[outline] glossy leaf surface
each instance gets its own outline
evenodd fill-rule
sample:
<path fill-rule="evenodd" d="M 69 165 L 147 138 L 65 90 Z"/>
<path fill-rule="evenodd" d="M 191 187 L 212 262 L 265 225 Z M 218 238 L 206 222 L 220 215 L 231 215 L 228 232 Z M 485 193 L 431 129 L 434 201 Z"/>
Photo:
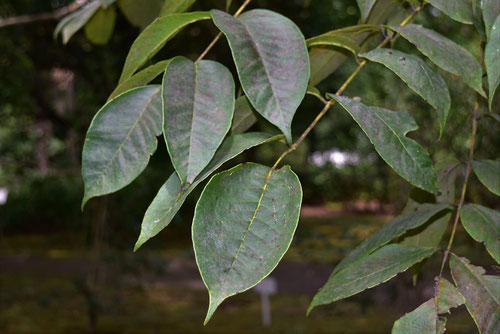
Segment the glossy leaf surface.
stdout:
<path fill-rule="evenodd" d="M 273 270 L 287 250 L 292 240 L 298 221 L 302 197 L 302 190 L 298 178 L 287 166 L 273 172 L 263 197 L 261 195 L 270 168 L 252 163 L 246 163 L 216 175 L 207 184 L 197 204 L 192 227 L 193 245 L 199 270 L 210 295 L 210 303 L 205 323 L 209 320 L 222 301 L 228 297 L 247 290 L 257 284 Z"/>
<path fill-rule="evenodd" d="M 433 6 L 438 9 L 446 15 L 455 20 L 462 23 L 468 24 L 472 24 L 475 20 L 472 8 L 472 4 L 471 0 L 426 0 Z"/>
<path fill-rule="evenodd" d="M 112 6 L 107 7 L 99 9 L 90 19 L 85 26 L 85 34 L 88 40 L 92 43 L 98 45 L 103 45 L 107 44 L 113 33 L 115 24 L 116 16 L 116 9 Z"/>
<path fill-rule="evenodd" d="M 472 161 L 472 167 L 474 172 L 484 186 L 486 186 L 490 191 L 500 197 L 500 161 L 492 160 L 482 160 L 480 161 Z"/>
<path fill-rule="evenodd" d="M 245 96 L 241 96 L 236 100 L 235 105 L 235 109 L 231 129 L 230 133 L 233 135 L 236 134 L 243 133 L 247 130 L 253 125 L 257 122 L 257 117 L 253 108 L 248 100 Z"/>
<path fill-rule="evenodd" d="M 496 19 L 491 29 L 490 36 L 489 40 L 486 46 L 484 59 L 488 78 L 489 94 L 489 106 L 490 110 L 491 110 L 495 93 L 497 88 L 500 83 L 500 18 L 500 14 Z"/>
<path fill-rule="evenodd" d="M 477 204 L 467 204 L 463 206 L 460 216 L 463 225 L 466 230 L 476 241 L 484 243 L 487 250 L 496 261 L 500 264 L 500 212 Z"/>

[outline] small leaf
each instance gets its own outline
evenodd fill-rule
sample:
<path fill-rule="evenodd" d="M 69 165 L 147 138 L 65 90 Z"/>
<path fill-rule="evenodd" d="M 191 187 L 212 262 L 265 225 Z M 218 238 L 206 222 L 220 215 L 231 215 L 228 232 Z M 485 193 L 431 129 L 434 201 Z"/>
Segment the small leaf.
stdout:
<path fill-rule="evenodd" d="M 118 84 L 120 84 L 129 78 L 143 65 L 152 57 L 172 38 L 187 25 L 201 20 L 205 20 L 210 18 L 209 12 L 193 12 L 189 13 L 168 15 L 154 20 L 136 39 L 132 45 L 126 59 L 125 64 Z"/>
<path fill-rule="evenodd" d="M 117 0 L 117 3 L 120 9 L 128 21 L 133 25 L 143 29 L 149 25 L 159 14 L 163 4 L 163 0 L 144 0 L 140 1 L 134 0 Z"/>
<path fill-rule="evenodd" d="M 112 6 L 110 6 L 105 9 L 103 8 L 99 9 L 90 19 L 85 26 L 85 34 L 88 40 L 92 43 L 96 45 L 103 45 L 107 44 L 111 37 L 113 33 L 115 24 L 116 16 L 116 9 Z"/>
<path fill-rule="evenodd" d="M 393 30 L 397 32 L 413 44 L 434 63 L 442 69 L 458 76 L 466 84 L 475 90 L 484 97 L 487 97 L 482 87 L 482 71 L 481 66 L 470 52 L 465 49 L 451 40 L 431 30 L 418 25 L 409 24 L 403 27 L 389 27 Z"/>
<path fill-rule="evenodd" d="M 328 33 L 321 35 L 308 39 L 306 42 L 308 47 L 321 46 L 334 46 L 346 49 L 354 54 L 358 54 L 360 47 L 356 41 L 350 37 L 346 35 L 342 34 L 334 34 Z"/>
<path fill-rule="evenodd" d="M 208 164 L 230 129 L 233 116 L 235 100 L 235 90 L 233 78 L 229 70 L 221 64 L 213 61 L 205 60 L 195 63 L 186 57 L 174 57 L 165 71 L 162 86 L 162 95 L 164 118 L 163 131 L 168 150 L 175 168 L 182 183 L 191 183 L 195 178 Z"/>
<path fill-rule="evenodd" d="M 165 0 L 165 2 L 162 9 L 161 8 L 160 16 L 163 16 L 171 14 L 180 13 L 186 12 L 196 1 L 197 0 Z"/>
<path fill-rule="evenodd" d="M 427 152 L 415 141 L 406 137 L 407 133 L 418 129 L 418 126 L 408 112 L 404 111 L 396 112 L 376 107 L 369 107 L 361 103 L 345 97 L 327 94 L 327 96 L 334 99 L 342 105 L 360 126 L 373 144 L 381 157 L 400 175 L 414 185 L 431 193 L 435 193 L 439 190 L 437 182 L 436 174 L 429 156 Z"/>
<path fill-rule="evenodd" d="M 149 157 L 155 152 L 157 145 L 157 136 L 161 134 L 161 103 L 160 86 L 148 86 L 131 90 L 108 102 L 96 114 L 87 132 L 82 157 L 82 174 L 85 191 L 81 209 L 90 198 L 114 192 L 124 187 L 134 180 L 145 168 L 149 161 Z"/>
<path fill-rule="evenodd" d="M 288 142 L 292 143 L 291 128 L 291 122 L 298 107 L 305 95 L 309 78 L 309 60 L 304 38 L 298 27 L 287 18 L 277 13 L 266 10 L 253 10 L 246 12 L 237 18 L 218 10 L 212 10 L 211 15 L 216 25 L 227 37 L 243 90 L 256 111 L 278 128 L 285 134 Z"/>
<path fill-rule="evenodd" d="M 465 229 L 476 241 L 484 243 L 487 250 L 496 261 L 500 264 L 500 212 L 477 204 L 468 204 L 463 206 L 462 210 L 460 214 L 460 218 Z"/>
<path fill-rule="evenodd" d="M 500 83 L 500 18 L 500 14 L 496 19 L 491 29 L 490 36 L 489 40 L 486 46 L 484 59 L 488 78 L 489 94 L 489 108 L 491 111 L 495 93 L 497 88 Z"/>
<path fill-rule="evenodd" d="M 464 304 L 466 301 L 464 297 L 455 286 L 443 277 L 439 283 L 437 298 L 438 304 L 438 308 L 437 313 L 440 314 L 449 313 L 450 309 L 458 307 Z"/>
<path fill-rule="evenodd" d="M 191 185 L 184 189 L 181 184 L 177 174 L 174 172 L 161 188 L 148 208 L 143 219 L 140 235 L 134 249 L 136 251 L 148 240 L 153 237 L 166 227 L 171 221 L 182 205 L 189 194 L 203 181 L 224 163 L 232 159 L 247 149 L 266 143 L 282 139 L 283 135 L 273 136 L 263 133 L 254 132 L 234 135 L 226 138 L 210 163 Z"/>
<path fill-rule="evenodd" d="M 369 60 L 380 63 L 390 69 L 396 74 L 413 90 L 437 110 L 439 119 L 440 129 L 440 135 L 442 135 L 447 119 L 451 103 L 449 92 L 444 79 L 430 68 L 426 64 L 423 60 L 416 56 L 408 54 L 395 50 L 394 49 L 374 49 L 368 53 L 360 54 L 360 56 Z"/>
<path fill-rule="evenodd" d="M 373 7 L 377 1 L 378 0 L 357 0 L 357 3 L 361 13 L 361 20 L 365 23 Z"/>
<path fill-rule="evenodd" d="M 324 100 L 321 93 L 318 88 L 314 87 L 316 86 L 309 85 L 306 93 L 313 96 L 317 97 L 319 100 L 324 101 Z"/>
<path fill-rule="evenodd" d="M 450 265 L 452 276 L 459 290 L 466 300 L 466 307 L 473 318 L 481 334 L 482 333 L 500 333 L 500 310 L 499 306 L 500 290 L 500 278 L 497 276 L 491 276 L 485 275 L 485 271 L 482 267 L 471 265 L 467 259 L 459 257 L 452 253 L 450 260 Z"/>
<path fill-rule="evenodd" d="M 231 129 L 230 133 L 233 135 L 236 134 L 243 133 L 256 123 L 257 117 L 251 105 L 246 96 L 241 96 L 236 100 L 235 105 L 235 109 Z"/>
<path fill-rule="evenodd" d="M 497 0 L 482 0 L 482 6 L 481 4 L 482 14 L 483 18 L 485 27 L 485 31 L 488 41 L 489 39 L 491 30 L 496 18 L 500 15 L 500 2 Z"/>
<path fill-rule="evenodd" d="M 228 297 L 247 290 L 256 285 L 274 269 L 290 246 L 298 221 L 302 197 L 302 189 L 298 178 L 287 166 L 273 172 L 263 196 L 261 196 L 266 179 L 270 169 L 262 165 L 246 163 L 216 175 L 207 184 L 196 206 L 192 227 L 193 245 L 197 264 L 204 282 L 210 293 L 210 306 L 205 320 L 205 324 L 209 321 L 218 306 Z"/>
<path fill-rule="evenodd" d="M 500 161 L 490 160 L 482 160 L 480 161 L 473 161 L 472 166 L 475 173 L 483 185 L 487 187 L 490 191 L 500 197 L 500 175 L 499 177 L 500 169 Z"/>
<path fill-rule="evenodd" d="M 58 24 L 55 29 L 53 33 L 54 38 L 57 38 L 58 34 L 61 33 L 62 37 L 63 44 L 67 44 L 73 35 L 84 26 L 99 8 L 100 6 L 99 2 L 95 1 L 86 5 L 74 12 L 64 17 Z"/>
<path fill-rule="evenodd" d="M 430 256 L 435 252 L 435 248 L 425 248 L 414 246 L 410 246 L 395 244 L 391 244 L 382 247 L 370 255 L 361 258 L 351 263 L 341 271 L 331 276 L 323 288 L 317 293 L 308 309 L 308 313 L 315 307 L 321 305 L 328 304 L 336 301 L 356 294 L 364 290 L 385 282 L 398 274 L 406 270 L 411 266 Z"/>
<path fill-rule="evenodd" d="M 446 0 L 425 0 L 433 6 L 438 9 L 446 15 L 455 20 L 462 23 L 467 24 L 472 24 L 475 20 L 474 15 L 472 9 L 472 5 L 471 0 L 452 0 L 454 1 Z"/>

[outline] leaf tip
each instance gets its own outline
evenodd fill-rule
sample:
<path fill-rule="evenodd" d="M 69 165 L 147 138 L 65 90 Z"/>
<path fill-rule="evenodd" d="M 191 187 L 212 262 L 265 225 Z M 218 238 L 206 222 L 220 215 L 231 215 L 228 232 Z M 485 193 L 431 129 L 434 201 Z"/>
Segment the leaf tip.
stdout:
<path fill-rule="evenodd" d="M 210 320 L 218 307 L 222 302 L 225 299 L 217 298 L 214 299 L 211 293 L 209 291 L 210 296 L 209 307 L 203 324 L 205 327 Z"/>

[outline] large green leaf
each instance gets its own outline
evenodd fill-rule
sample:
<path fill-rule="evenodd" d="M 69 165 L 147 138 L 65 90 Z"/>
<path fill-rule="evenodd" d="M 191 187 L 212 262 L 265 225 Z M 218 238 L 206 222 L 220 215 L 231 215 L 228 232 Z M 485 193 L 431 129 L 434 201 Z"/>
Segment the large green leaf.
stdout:
<path fill-rule="evenodd" d="M 371 61 L 380 63 L 390 69 L 396 74 L 413 90 L 437 110 L 440 127 L 440 135 L 442 134 L 446 123 L 451 103 L 449 92 L 446 84 L 443 78 L 429 67 L 423 60 L 416 56 L 408 54 L 396 50 L 383 48 L 373 50 L 367 53 L 359 55 Z"/>
<path fill-rule="evenodd" d="M 164 16 L 170 14 L 178 13 L 182 13 L 188 10 L 196 1 L 197 0 L 165 0 L 164 4 L 162 10 L 161 8 L 160 16 Z"/>
<path fill-rule="evenodd" d="M 309 78 L 309 60 L 304 38 L 298 27 L 287 18 L 277 13 L 266 10 L 254 10 L 246 12 L 237 18 L 218 10 L 212 10 L 211 14 L 215 23 L 228 39 L 241 83 L 247 97 L 257 111 L 265 118 L 280 129 L 285 135 L 288 142 L 292 143 L 291 124 L 295 112 L 305 95 Z"/>
<path fill-rule="evenodd" d="M 241 96 L 236 100 L 235 105 L 235 109 L 231 129 L 230 133 L 233 135 L 236 134 L 243 133 L 247 130 L 254 124 L 256 123 L 257 119 L 256 115 L 251 105 L 246 96 Z"/>
<path fill-rule="evenodd" d="M 327 96 L 336 100 L 345 109 L 346 109 L 366 134 L 381 157 L 400 175 L 414 185 L 431 193 L 435 193 L 439 190 L 435 171 L 432 165 L 432 162 L 428 154 L 423 147 L 413 140 L 406 137 L 407 132 L 418 130 L 418 126 L 408 112 L 404 111 L 397 112 L 375 107 L 369 107 L 357 101 L 345 97 L 327 94 Z"/>
<path fill-rule="evenodd" d="M 500 212 L 477 204 L 468 204 L 463 206 L 460 216 L 463 225 L 466 230 L 476 241 L 484 243 L 487 250 L 498 263 L 500 263 Z"/>
<path fill-rule="evenodd" d="M 125 64 L 119 82 L 120 84 L 129 78 L 164 46 L 168 40 L 172 38 L 187 25 L 197 21 L 209 19 L 210 17 L 209 12 L 193 12 L 189 13 L 168 15 L 154 20 L 136 39 L 132 45 L 126 59 Z"/>
<path fill-rule="evenodd" d="M 389 27 L 401 35 L 413 44 L 434 63 L 442 69 L 458 76 L 465 83 L 483 96 L 487 97 L 482 87 L 482 71 L 481 66 L 470 52 L 456 43 L 432 30 L 423 27 L 419 25 L 410 24 L 403 27 Z"/>
<path fill-rule="evenodd" d="M 70 14 L 64 17 L 58 24 L 55 29 L 53 33 L 54 38 L 58 38 L 59 32 L 62 36 L 63 44 L 67 44 L 73 35 L 85 25 L 96 12 L 100 7 L 100 3 L 96 1 L 88 3 L 81 8 Z"/>
<path fill-rule="evenodd" d="M 500 2 L 497 0 L 482 0 L 481 9 L 485 27 L 485 31 L 488 41 L 489 39 L 491 30 L 496 18 L 500 15 Z"/>
<path fill-rule="evenodd" d="M 401 272 L 405 271 L 411 266 L 432 255 L 436 249 L 432 248 L 426 248 L 396 244 L 391 244 L 382 247 L 370 255 L 361 258 L 353 262 L 343 270 L 334 275 L 330 276 L 327 282 L 315 296 L 308 309 L 308 313 L 315 307 L 321 305 L 328 304 L 353 295 L 387 281 Z"/>
<path fill-rule="evenodd" d="M 490 160 L 483 160 L 479 161 L 472 161 L 472 167 L 475 173 L 483 185 L 485 185 L 490 191 L 500 197 L 500 161 Z"/>
<path fill-rule="evenodd" d="M 412 211 L 404 214 L 394 219 L 385 225 L 353 250 L 336 266 L 332 274 L 333 275 L 345 268 L 350 264 L 371 253 L 375 250 L 391 241 L 393 239 L 404 234 L 408 230 L 416 228 L 422 225 L 432 217 L 448 207 L 448 204 L 424 204 L 417 207 Z"/>
<path fill-rule="evenodd" d="M 165 72 L 162 85 L 162 93 L 164 120 L 163 131 L 168 150 L 175 168 L 182 183 L 191 183 L 195 178 L 208 164 L 230 129 L 233 116 L 235 100 L 235 90 L 233 78 L 229 70 L 221 64 L 213 61 L 205 60 L 195 63 L 186 57 L 175 57 L 170 62 Z"/>
<path fill-rule="evenodd" d="M 182 205 L 189 194 L 204 180 L 224 163 L 230 160 L 249 148 L 283 138 L 282 134 L 278 136 L 273 136 L 263 133 L 254 132 L 234 135 L 226 138 L 210 163 L 199 176 L 195 179 L 193 183 L 185 188 L 183 188 L 178 176 L 174 171 L 161 188 L 148 208 L 142 221 L 141 232 L 137 242 L 135 246 L 134 251 L 138 250 L 144 243 L 164 229 L 172 220 Z"/>
<path fill-rule="evenodd" d="M 468 24 L 472 24 L 475 20 L 472 8 L 472 4 L 471 0 L 425 0 L 441 11 L 446 15 L 455 20 L 462 23 Z"/>
<path fill-rule="evenodd" d="M 452 276 L 459 290 L 466 300 L 465 304 L 469 312 L 473 318 L 481 334 L 482 333 L 489 333 L 494 334 L 500 332 L 500 310 L 499 306 L 500 292 L 500 277 L 485 275 L 485 270 L 481 267 L 472 265 L 467 259 L 459 257 L 452 253 L 450 260 L 450 265 Z"/>
<path fill-rule="evenodd" d="M 110 101 L 103 106 L 95 116 L 87 132 L 82 157 L 82 173 L 85 191 L 82 203 L 82 208 L 90 198 L 97 196 L 111 193 L 120 189 L 132 182 L 144 169 L 147 165 L 150 157 L 157 148 L 157 138 L 161 133 L 162 116 L 161 111 L 161 91 L 160 86 L 147 86 L 128 91 L 117 98 Z"/>
<path fill-rule="evenodd" d="M 308 39 L 306 42 L 308 47 L 321 46 L 333 46 L 343 48 L 355 54 L 359 52 L 360 48 L 359 44 L 352 38 L 344 34 L 338 34 L 329 33 L 321 35 Z"/>
<path fill-rule="evenodd" d="M 491 29 L 490 36 L 489 40 L 486 46 L 484 59 L 488 78 L 489 92 L 489 107 L 491 111 L 494 96 L 497 88 L 500 83 L 500 58 L 499 54 L 500 46 L 500 14 L 496 19 Z"/>
<path fill-rule="evenodd" d="M 146 27 L 158 16 L 163 5 L 163 0 L 117 0 L 118 5 L 120 9 L 123 13 L 127 20 L 133 25 L 143 29 Z"/>
<path fill-rule="evenodd" d="M 103 45 L 107 44 L 113 33 L 115 24 L 116 16 L 116 11 L 114 6 L 110 6 L 108 7 L 99 9 L 90 19 L 86 24 L 84 29 L 87 39 L 94 44 L 99 45 Z"/>
<path fill-rule="evenodd" d="M 263 196 L 263 188 L 270 168 L 252 163 L 246 163 L 216 175 L 207 184 L 197 204 L 192 227 L 193 245 L 199 270 L 210 295 L 210 303 L 205 323 L 209 321 L 218 306 L 228 297 L 247 290 L 256 285 L 274 269 L 288 249 L 297 226 L 302 198 L 302 189 L 298 178 L 288 166 L 273 172 Z"/>
<path fill-rule="evenodd" d="M 373 7 L 377 1 L 378 0 L 357 0 L 357 3 L 361 13 L 361 20 L 365 23 Z"/>

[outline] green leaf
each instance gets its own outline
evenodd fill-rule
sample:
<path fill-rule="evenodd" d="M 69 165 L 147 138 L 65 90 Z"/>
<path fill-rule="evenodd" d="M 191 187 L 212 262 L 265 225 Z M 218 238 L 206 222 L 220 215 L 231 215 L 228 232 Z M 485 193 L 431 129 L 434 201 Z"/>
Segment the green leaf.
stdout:
<path fill-rule="evenodd" d="M 82 175 L 85 189 L 82 204 L 82 209 L 90 198 L 114 192 L 124 187 L 134 180 L 145 168 L 149 161 L 149 157 L 155 152 L 157 145 L 157 138 L 161 133 L 161 103 L 160 86 L 147 86 L 131 90 L 108 102 L 96 114 L 87 132 L 82 157 Z"/>
<path fill-rule="evenodd" d="M 53 33 L 55 39 L 61 32 L 63 44 L 67 44 L 73 35 L 84 26 L 99 8 L 100 6 L 99 2 L 95 1 L 86 5 L 72 13 L 64 17 L 58 24 L 55 29 Z"/>
<path fill-rule="evenodd" d="M 315 296 L 308 309 L 308 313 L 316 306 L 328 304 L 353 295 L 387 281 L 399 273 L 404 271 L 414 264 L 432 255 L 436 249 L 402 245 L 396 244 L 391 244 L 382 247 L 370 255 L 361 258 L 353 262 L 341 271 L 331 276 L 325 285 Z"/>
<path fill-rule="evenodd" d="M 408 54 L 396 50 L 383 48 L 373 50 L 367 53 L 360 54 L 360 56 L 374 62 L 380 63 L 390 69 L 396 74 L 413 90 L 437 110 L 440 127 L 440 135 L 442 135 L 447 119 L 451 103 L 449 92 L 446 84 L 443 78 L 429 67 L 426 64 L 423 60 L 416 56 Z"/>
<path fill-rule="evenodd" d="M 459 290 L 466 300 L 466 307 L 473 318 L 478 328 L 480 333 L 500 333 L 500 310 L 499 306 L 500 290 L 500 278 L 497 276 L 491 276 L 485 275 L 485 271 L 482 267 L 471 265 L 469 260 L 457 256 L 453 253 L 450 259 L 450 265 L 452 276 Z"/>
<path fill-rule="evenodd" d="M 378 0 L 357 0 L 357 3 L 361 13 L 361 20 L 365 23 L 373 7 L 377 1 Z"/>
<path fill-rule="evenodd" d="M 500 161 L 490 160 L 482 160 L 480 161 L 472 161 L 472 167 L 475 173 L 483 185 L 487 187 L 490 191 L 500 197 L 500 175 L 499 177 L 500 169 Z"/>
<path fill-rule="evenodd" d="M 394 219 L 385 225 L 353 250 L 336 266 L 332 274 L 333 275 L 345 268 L 350 264 L 371 253 L 375 250 L 391 241 L 393 239 L 402 235 L 407 231 L 418 227 L 422 225 L 432 217 L 445 209 L 450 205 L 446 204 L 424 204 L 417 207 L 412 211 L 404 214 Z"/>
<path fill-rule="evenodd" d="M 298 221 L 302 197 L 302 189 L 298 178 L 288 166 L 273 172 L 263 196 L 261 196 L 270 167 L 250 163 L 246 163 L 215 175 L 206 186 L 196 206 L 192 227 L 193 245 L 197 264 L 204 282 L 209 291 L 210 299 L 209 309 L 205 320 L 205 324 L 209 321 L 218 306 L 228 297 L 247 290 L 256 285 L 274 269 L 290 246 Z"/>
<path fill-rule="evenodd" d="M 165 0 L 165 2 L 162 9 L 161 8 L 160 16 L 163 16 L 176 13 L 182 13 L 188 10 L 196 1 L 197 0 Z"/>
<path fill-rule="evenodd" d="M 460 218 L 465 229 L 476 241 L 484 243 L 487 250 L 496 261 L 500 264 L 500 212 L 477 204 L 468 204 L 463 206 L 462 210 L 460 214 Z"/>
<path fill-rule="evenodd" d="M 308 39 L 306 42 L 308 47 L 319 46 L 334 46 L 346 49 L 354 54 L 358 54 L 360 47 L 356 41 L 350 37 L 343 34 L 336 34 L 329 33 L 321 35 Z"/>
<path fill-rule="evenodd" d="M 319 100 L 324 101 L 324 98 L 323 98 L 321 93 L 318 88 L 314 87 L 316 86 L 309 85 L 306 93 L 313 96 L 317 97 Z"/>
<path fill-rule="evenodd" d="M 496 18 L 500 15 L 500 2 L 497 0 L 483 0 L 481 5 L 482 13 L 483 18 L 485 27 L 485 31 L 488 41 L 489 39 L 491 30 Z"/>
<path fill-rule="evenodd" d="M 138 72 L 118 85 L 108 98 L 108 101 L 129 90 L 135 88 L 140 87 L 146 85 L 153 80 L 158 76 L 164 72 L 167 66 L 171 60 L 165 60 L 159 62 L 144 69 Z"/>
<path fill-rule="evenodd" d="M 123 13 L 127 20 L 133 25 L 143 29 L 146 27 L 158 16 L 163 5 L 163 0 L 143 0 L 139 1 L 135 0 L 117 0 L 118 5 L 120 9 Z"/>
<path fill-rule="evenodd" d="M 168 150 L 175 168 L 182 183 L 191 183 L 195 178 L 208 164 L 230 129 L 233 116 L 235 100 L 235 90 L 233 78 L 229 70 L 221 64 L 213 61 L 205 60 L 195 63 L 186 57 L 176 57 L 171 60 L 165 72 L 162 85 L 162 95 L 164 119 L 163 131 Z"/>
<path fill-rule="evenodd" d="M 438 308 L 437 313 L 440 314 L 449 313 L 450 309 L 458 307 L 464 304 L 466 301 L 464 297 L 455 286 L 443 277 L 439 283 L 437 298 L 437 304 Z M 432 300 L 434 304 L 434 299 L 432 299 Z"/>
<path fill-rule="evenodd" d="M 248 130 L 251 126 L 255 124 L 257 120 L 257 117 L 251 105 L 246 96 L 241 96 L 236 100 L 234 114 L 230 133 L 233 135 L 236 134 L 243 133 Z"/>
<path fill-rule="evenodd" d="M 172 38 L 187 25 L 199 21 L 211 18 L 208 12 L 192 12 L 190 13 L 168 15 L 154 20 L 137 38 L 134 42 L 127 56 L 125 63 L 119 82 L 119 85 L 129 78 L 164 46 L 168 40 Z"/>
<path fill-rule="evenodd" d="M 472 8 L 472 4 L 471 0 L 452 0 L 454 1 L 446 0 L 425 0 L 438 9 L 446 15 L 455 20 L 462 23 L 468 24 L 472 24 L 475 20 Z"/>
<path fill-rule="evenodd" d="M 482 87 L 482 70 L 481 66 L 470 52 L 465 49 L 451 40 L 431 30 L 418 25 L 409 24 L 403 27 L 392 26 L 391 29 L 397 32 L 413 44 L 434 63 L 442 69 L 451 73 L 459 77 L 466 84 L 485 97 L 487 97 Z"/>
<path fill-rule="evenodd" d="M 234 135 L 226 138 L 210 163 L 199 176 L 195 179 L 193 183 L 185 188 L 183 188 L 177 174 L 174 172 L 161 188 L 148 208 L 143 219 L 140 235 L 134 249 L 136 251 L 148 240 L 153 237 L 166 227 L 171 221 L 182 205 L 189 194 L 204 180 L 224 163 L 232 159 L 247 149 L 266 143 L 282 139 L 283 135 L 273 136 L 263 133 L 254 132 Z"/>
<path fill-rule="evenodd" d="M 500 46 L 500 14 L 496 19 L 491 29 L 490 36 L 489 40 L 486 46 L 484 59 L 487 73 L 488 77 L 489 95 L 489 108 L 491 111 L 495 92 L 497 88 L 500 83 L 500 58 L 499 54 Z"/>
<path fill-rule="evenodd" d="M 85 26 L 85 34 L 88 40 L 92 43 L 98 45 L 103 45 L 107 44 L 113 33 L 115 24 L 116 16 L 116 9 L 112 6 L 105 8 L 107 9 L 102 8 L 97 11 L 90 19 Z"/>
<path fill-rule="evenodd" d="M 404 111 L 396 112 L 376 107 L 369 107 L 357 101 L 347 98 L 330 94 L 326 95 L 334 99 L 346 109 L 366 134 L 381 157 L 400 175 L 414 185 L 431 193 L 435 193 L 439 190 L 437 182 L 436 174 L 429 156 L 425 149 L 413 140 L 406 137 L 407 132 L 418 130 L 418 126 L 408 112 Z"/>
<path fill-rule="evenodd" d="M 315 86 L 326 78 L 338 68 L 351 54 L 342 49 L 327 47 L 321 46 L 323 47 L 316 47 L 312 48 L 309 52 L 310 64 L 310 73 L 311 71 L 310 84 Z"/>
<path fill-rule="evenodd" d="M 284 133 L 288 142 L 292 143 L 291 124 L 295 112 L 305 95 L 309 78 L 309 60 L 303 35 L 297 26 L 287 18 L 277 13 L 266 10 L 253 10 L 246 12 L 237 18 L 218 10 L 212 10 L 211 15 L 216 25 L 227 37 L 233 56 L 243 90 L 256 111 L 278 128 Z"/>

